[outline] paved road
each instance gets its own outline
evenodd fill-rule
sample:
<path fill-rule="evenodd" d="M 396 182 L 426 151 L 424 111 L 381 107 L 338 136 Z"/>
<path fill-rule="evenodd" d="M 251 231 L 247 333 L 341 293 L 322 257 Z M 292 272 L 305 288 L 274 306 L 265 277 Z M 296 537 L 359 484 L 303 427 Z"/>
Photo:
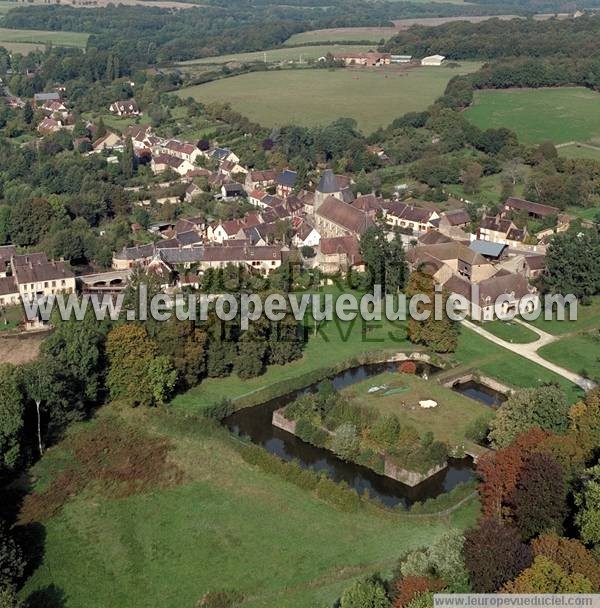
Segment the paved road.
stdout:
<path fill-rule="evenodd" d="M 557 337 L 547 333 L 521 321 L 514 320 L 524 325 L 531 330 L 538 334 L 539 338 L 537 341 L 527 344 L 518 344 L 507 342 L 489 332 L 482 327 L 466 320 L 461 323 L 476 333 L 496 344 L 519 355 L 524 357 L 553 372 L 576 384 L 586 391 L 596 387 L 596 383 L 586 378 L 548 361 L 540 356 L 537 352 L 538 349 L 558 339 Z"/>

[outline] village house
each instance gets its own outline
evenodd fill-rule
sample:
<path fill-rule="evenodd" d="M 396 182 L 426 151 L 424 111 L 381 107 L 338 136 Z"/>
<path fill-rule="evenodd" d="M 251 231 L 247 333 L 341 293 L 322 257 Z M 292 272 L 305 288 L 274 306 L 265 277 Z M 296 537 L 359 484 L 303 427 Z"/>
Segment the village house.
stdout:
<path fill-rule="evenodd" d="M 374 52 L 370 52 L 342 53 L 333 53 L 334 60 L 342 62 L 347 66 L 355 66 L 376 67 L 391 64 L 391 53 L 384 53 Z"/>
<path fill-rule="evenodd" d="M 70 113 L 66 106 L 60 101 L 54 100 L 50 100 L 52 101 L 47 101 L 42 104 L 41 109 L 45 116 L 64 120 L 68 118 Z"/>
<path fill-rule="evenodd" d="M 122 138 L 114 132 L 107 132 L 104 136 L 100 138 L 93 143 L 93 148 L 92 152 L 96 153 L 118 151 L 123 151 L 124 147 L 124 143 Z"/>
<path fill-rule="evenodd" d="M 193 199 L 202 193 L 202 189 L 194 183 L 190 183 L 186 188 L 184 198 L 186 202 L 191 203 Z"/>
<path fill-rule="evenodd" d="M 528 236 L 526 228 L 520 229 L 511 219 L 504 219 L 499 216 L 484 216 L 481 220 L 477 234 L 478 239 L 509 245 L 511 247 L 519 247 Z"/>
<path fill-rule="evenodd" d="M 18 285 L 14 276 L 4 276 L 0 278 L 0 308 L 16 305 L 20 303 L 21 299 Z"/>
<path fill-rule="evenodd" d="M 297 177 L 297 172 L 287 169 L 286 169 L 279 173 L 275 179 L 276 187 L 276 191 L 277 195 L 283 198 L 287 198 L 293 192 Z"/>
<path fill-rule="evenodd" d="M 441 233 L 454 239 L 461 239 L 468 238 L 468 228 L 471 222 L 471 219 L 468 213 L 465 209 L 459 209 L 443 212 L 440 216 L 438 228 Z"/>
<path fill-rule="evenodd" d="M 261 191 L 271 186 L 275 185 L 275 180 L 278 175 L 277 171 L 272 169 L 267 170 L 255 170 L 247 172 L 244 184 L 248 193 L 255 191 Z"/>
<path fill-rule="evenodd" d="M 241 176 L 247 174 L 249 171 L 238 162 L 230 161 L 226 160 L 220 164 L 219 171 L 222 174 L 230 178 Z"/>
<path fill-rule="evenodd" d="M 47 135 L 58 132 L 63 129 L 68 129 L 69 126 L 65 125 L 61 120 L 49 117 L 45 117 L 45 118 L 41 120 L 37 127 L 37 130 L 40 135 Z M 71 130 L 74 126 L 70 126 Z"/>
<path fill-rule="evenodd" d="M 188 161 L 191 165 L 195 164 L 196 160 L 202 153 L 194 144 L 184 142 L 174 139 L 169 139 L 156 145 L 154 149 L 157 155 L 165 155 L 172 156 L 179 159 Z"/>
<path fill-rule="evenodd" d="M 248 196 L 243 186 L 235 181 L 231 183 L 227 183 L 222 185 L 221 190 L 221 194 L 223 198 L 227 199 L 231 199 L 243 197 Z"/>
<path fill-rule="evenodd" d="M 326 274 L 336 274 L 340 272 L 346 272 L 351 268 L 360 271 L 364 271 L 364 263 L 361 254 L 359 240 L 354 236 L 343 236 L 341 237 L 325 238 L 321 239 L 317 256 L 317 264 L 320 270 Z"/>
<path fill-rule="evenodd" d="M 110 104 L 109 109 L 110 112 L 120 117 L 125 117 L 138 116 L 141 114 L 138 105 L 134 99 L 127 99 L 129 100 L 116 101 Z"/>
<path fill-rule="evenodd" d="M 61 293 L 75 293 L 75 276 L 65 262 L 49 261 L 44 253 L 34 253 L 36 254 L 14 255 L 11 259 L 11 266 L 14 278 L 17 284 L 22 301 L 35 299 Z"/>
<path fill-rule="evenodd" d="M 216 161 L 220 164 L 226 161 L 237 163 L 240 161 L 239 157 L 229 149 L 218 147 L 207 151 L 203 153 L 208 158 Z"/>
<path fill-rule="evenodd" d="M 268 196 L 266 192 L 258 189 L 253 189 L 249 194 L 248 198 L 248 202 L 254 206 L 260 208 L 267 208 L 268 206 L 264 199 Z"/>
<path fill-rule="evenodd" d="M 385 218 L 388 225 L 402 229 L 407 232 L 418 234 L 437 228 L 437 224 L 436 220 L 439 220 L 439 214 L 434 210 L 418 207 L 411 203 L 399 202 L 394 202 L 387 207 Z"/>
<path fill-rule="evenodd" d="M 292 227 L 294 231 L 294 234 L 292 238 L 292 245 L 298 248 L 305 246 L 316 247 L 319 245 L 321 238 L 317 229 L 304 219 L 300 218 L 295 218 L 292 222 Z"/>
<path fill-rule="evenodd" d="M 56 90 L 51 92 L 39 93 L 35 93 L 33 97 L 34 105 L 35 107 L 39 107 L 48 102 L 56 101 L 60 101 L 60 95 Z"/>
<path fill-rule="evenodd" d="M 7 276 L 7 273 L 10 269 L 10 263 L 11 259 L 16 253 L 16 247 L 13 245 L 5 245 L 0 247 L 0 278 Z"/>
<path fill-rule="evenodd" d="M 124 270 L 132 268 L 136 266 L 147 266 L 153 258 L 155 254 L 155 245 L 151 243 L 149 244 L 131 247 L 124 247 L 119 253 L 113 253 L 112 264 L 112 268 L 115 270 Z"/>
<path fill-rule="evenodd" d="M 454 275 L 461 277 L 470 282 L 477 283 L 492 276 L 497 272 L 494 266 L 490 261 L 480 254 L 459 242 L 453 241 L 451 242 L 420 246 L 409 249 L 406 254 L 406 260 L 411 270 L 416 270 L 420 268 L 428 268 L 430 273 L 438 284 L 443 285 Z"/>
<path fill-rule="evenodd" d="M 500 213 L 500 217 L 504 218 L 508 216 L 512 213 L 517 214 L 524 214 L 530 218 L 539 220 L 558 216 L 559 212 L 558 208 L 513 197 L 509 197 L 503 205 Z"/>
<path fill-rule="evenodd" d="M 174 156 L 163 154 L 155 156 L 154 155 L 151 161 L 151 168 L 154 174 L 159 174 L 170 169 L 182 176 L 186 175 L 189 171 L 193 169 L 194 165 L 187 160 Z"/>
<path fill-rule="evenodd" d="M 496 318 L 495 304 L 501 296 L 503 301 L 500 306 L 500 319 L 503 315 L 518 313 L 521 307 L 529 313 L 539 307 L 539 295 L 535 288 L 531 287 L 524 275 L 508 273 L 503 271 L 492 277 L 473 285 L 467 280 L 455 275 L 448 280 L 444 287 L 451 293 L 461 295 L 469 302 L 471 319 L 477 321 L 490 321 Z"/>
<path fill-rule="evenodd" d="M 145 151 L 152 151 L 153 147 L 157 145 L 159 141 L 152 133 L 151 125 L 132 125 L 123 130 L 123 138 L 130 137 L 135 151 L 137 153 Z"/>

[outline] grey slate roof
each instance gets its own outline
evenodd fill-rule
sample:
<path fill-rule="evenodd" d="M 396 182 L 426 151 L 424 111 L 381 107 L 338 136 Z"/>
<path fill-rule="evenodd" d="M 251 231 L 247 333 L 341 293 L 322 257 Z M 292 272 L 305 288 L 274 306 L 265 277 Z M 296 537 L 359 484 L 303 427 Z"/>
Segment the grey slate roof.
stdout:
<path fill-rule="evenodd" d="M 470 249 L 484 256 L 496 258 L 499 257 L 507 246 L 507 245 L 500 243 L 496 243 L 488 241 L 482 240 L 475 240 L 469 245 Z"/>
<path fill-rule="evenodd" d="M 298 174 L 294 171 L 288 169 L 284 169 L 276 178 L 276 183 L 282 186 L 286 187 L 293 188 Z"/>
<path fill-rule="evenodd" d="M 317 189 L 320 193 L 331 193 L 338 192 L 339 188 L 336 177 L 331 169 L 326 169 L 321 176 Z"/>

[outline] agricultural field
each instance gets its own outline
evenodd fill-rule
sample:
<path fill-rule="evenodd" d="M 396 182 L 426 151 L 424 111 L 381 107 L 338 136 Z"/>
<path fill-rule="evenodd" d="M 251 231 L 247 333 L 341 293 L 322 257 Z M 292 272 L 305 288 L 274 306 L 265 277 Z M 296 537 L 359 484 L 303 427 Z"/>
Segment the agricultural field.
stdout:
<path fill-rule="evenodd" d="M 220 65 L 232 62 L 257 62 L 276 63 L 288 61 L 292 61 L 300 63 L 305 63 L 310 60 L 317 60 L 321 57 L 325 56 L 329 53 L 339 53 L 360 52 L 372 50 L 375 47 L 366 45 L 342 45 L 332 44 L 330 45 L 322 45 L 280 48 L 263 51 L 223 55 L 185 61 L 178 64 L 179 67 L 186 68 L 195 66 Z"/>
<path fill-rule="evenodd" d="M 562 88 L 494 90 L 476 91 L 474 104 L 464 113 L 473 123 L 482 128 L 491 128 L 506 127 L 516 132 L 520 140 L 525 143 L 532 144 L 550 140 L 556 144 L 576 142 L 600 143 L 600 94 L 581 87 L 560 87 Z"/>
<path fill-rule="evenodd" d="M 455 75 L 473 72 L 481 65 L 474 62 L 466 62 L 458 68 L 376 69 L 342 69 L 332 70 L 312 69 L 278 70 L 251 73 L 215 81 L 179 90 L 177 94 L 183 98 L 191 96 L 201 102 L 228 101 L 235 110 L 268 127 L 289 124 L 309 126 L 326 124 L 340 117 L 350 117 L 356 119 L 360 128 L 367 134 L 388 124 L 395 118 L 408 112 L 424 109 L 442 94 L 448 81 Z"/>
<path fill-rule="evenodd" d="M 487 406 L 441 385 L 433 379 L 426 380 L 417 375 L 387 372 L 370 378 L 344 390 L 344 394 L 364 406 L 374 407 L 384 415 L 393 414 L 397 416 L 402 426 L 408 425 L 413 427 L 421 434 L 431 430 L 436 439 L 446 443 L 451 447 L 464 445 L 467 441 L 465 435 L 467 427 L 478 418 L 491 413 L 491 409 Z M 434 399 L 438 404 L 436 408 L 426 409 L 419 407 L 419 401 Z M 369 387 L 387 385 L 387 390 L 368 394 Z"/>
<path fill-rule="evenodd" d="M 393 27 L 364 27 L 330 28 L 308 31 L 292 35 L 284 44 L 289 45 L 298 45 L 340 41 L 354 41 L 378 43 L 382 40 L 387 40 L 400 31 L 406 30 L 414 25 L 436 26 L 455 21 L 469 21 L 475 23 L 490 19 L 490 17 L 464 16 L 460 17 L 436 17 L 414 18 L 395 20 Z M 504 20 L 515 18 L 515 15 L 502 15 L 493 17 Z M 463 4 L 463 0 L 449 0 L 455 4 Z"/>
<path fill-rule="evenodd" d="M 474 523 L 478 508 L 477 500 L 470 500 L 449 516 L 413 516 L 364 504 L 347 512 L 319 498 L 313 490 L 303 489 L 242 459 L 238 440 L 226 432 L 159 411 L 128 410 L 115 413 L 113 405 L 105 407 L 93 422 L 79 425 L 64 442 L 51 450 L 33 469 L 36 496 L 26 502 L 21 514 L 21 523 L 42 521 L 30 527 L 44 531 L 37 568 L 20 593 L 32 607 L 103 608 L 110 606 L 178 608 L 195 606 L 206 591 L 234 590 L 242 594 L 247 608 L 305 608 L 309 606 L 330 606 L 352 579 L 377 571 L 389 574 L 402 554 L 410 549 L 429 545 L 451 527 L 464 528 Z M 139 484 L 129 486 L 118 474 L 134 461 Z M 60 495 L 61 481 L 79 490 Z M 91 460 L 100 449 L 104 453 L 97 468 Z M 91 467 L 92 483 L 80 473 Z M 76 471 L 65 481 L 64 471 Z"/>
<path fill-rule="evenodd" d="M 28 30 L 0 28 L 0 45 L 12 52 L 18 52 L 24 54 L 37 49 L 43 49 L 46 44 L 51 44 L 57 46 L 65 46 L 85 48 L 89 34 L 85 33 L 60 31 Z"/>

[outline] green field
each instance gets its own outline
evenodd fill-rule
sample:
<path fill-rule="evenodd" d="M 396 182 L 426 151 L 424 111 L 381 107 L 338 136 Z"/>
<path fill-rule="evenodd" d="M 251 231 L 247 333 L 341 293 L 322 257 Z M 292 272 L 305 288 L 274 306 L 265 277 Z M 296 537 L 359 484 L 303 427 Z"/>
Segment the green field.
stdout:
<path fill-rule="evenodd" d="M 563 367 L 586 377 L 596 380 L 600 380 L 600 330 L 596 329 L 593 333 L 587 333 L 563 338 L 540 349 L 539 354 L 546 359 Z"/>
<path fill-rule="evenodd" d="M 397 29 L 393 27 L 354 27 L 352 28 L 338 28 L 314 30 L 300 33 L 292 35 L 285 43 L 287 45 L 312 45 L 324 42 L 349 42 L 353 41 L 378 43 L 382 40 L 387 40 L 397 33 Z"/>
<path fill-rule="evenodd" d="M 562 147 L 558 149 L 559 156 L 563 158 L 572 159 L 590 159 L 600 161 L 600 148 L 585 146 L 577 143 L 573 143 Z"/>
<path fill-rule="evenodd" d="M 30 30 L 0 28 L 0 45 L 13 52 L 19 52 L 25 54 L 38 48 L 43 49 L 46 44 L 51 44 L 57 46 L 68 46 L 85 48 L 89 34 L 85 33 L 58 31 Z"/>
<path fill-rule="evenodd" d="M 177 94 L 181 97 L 191 96 L 202 102 L 228 101 L 235 110 L 268 127 L 295 124 L 310 126 L 328 123 L 340 117 L 350 117 L 356 119 L 361 129 L 368 133 L 388 124 L 395 118 L 411 111 L 423 110 L 442 94 L 449 79 L 456 75 L 472 72 L 478 68 L 478 63 L 465 63 L 459 68 L 422 68 L 406 71 L 399 71 L 392 68 L 376 69 L 341 69 L 335 70 L 309 69 L 257 72 L 219 80 L 179 90 Z"/>
<path fill-rule="evenodd" d="M 181 67 L 186 67 L 211 64 L 218 65 L 233 62 L 263 62 L 272 63 L 284 61 L 306 62 L 309 60 L 317 60 L 321 57 L 325 56 L 329 53 L 338 53 L 361 52 L 371 50 L 375 47 L 363 45 L 323 45 L 305 46 L 289 48 L 281 48 L 264 51 L 242 53 L 223 55 L 185 61 L 178 64 Z"/>
<path fill-rule="evenodd" d="M 377 571 L 389 574 L 404 551 L 429 544 L 451 527 L 463 528 L 475 522 L 478 501 L 472 500 L 450 516 L 412 516 L 365 505 L 353 512 L 343 512 L 278 476 L 243 461 L 231 435 L 193 427 L 194 422 L 159 413 L 141 411 L 119 414 L 136 426 L 168 438 L 175 446 L 169 458 L 184 474 L 178 485 L 116 499 L 94 485 L 70 498 L 59 513 L 43 524 L 43 559 L 22 590 L 22 597 L 51 588 L 65 603 L 55 603 L 39 598 L 28 606 L 74 608 L 193 608 L 205 592 L 232 589 L 243 593 L 247 608 L 305 608 L 309 606 L 330 606 L 354 578 Z M 38 479 L 36 487 L 47 487 L 74 457 L 59 444 L 31 471 Z M 111 409 L 103 408 L 101 419 Z"/>
<path fill-rule="evenodd" d="M 600 297 L 593 297 L 590 305 L 584 306 L 578 303 L 577 310 L 577 319 L 573 321 L 569 320 L 569 309 L 567 308 L 565 315 L 566 319 L 561 321 L 556 318 L 556 313 L 551 319 L 545 320 L 543 312 L 537 320 L 530 322 L 535 326 L 542 330 L 554 335 L 558 335 L 571 334 L 586 331 L 591 331 L 600 329 Z"/>
<path fill-rule="evenodd" d="M 492 90 L 476 91 L 474 103 L 466 112 L 466 116 L 475 124 L 482 128 L 491 128 L 506 127 L 516 132 L 520 140 L 530 144 L 550 140 L 557 144 L 575 141 L 594 143 L 600 141 L 600 95 L 587 89 L 579 87 L 561 87 L 563 88 Z"/>
<path fill-rule="evenodd" d="M 385 415 L 390 414 L 396 415 L 402 425 L 409 425 L 417 429 L 420 434 L 431 431 L 437 439 L 445 443 L 451 448 L 464 445 L 468 442 L 465 438 L 465 432 L 468 425 L 479 417 L 490 413 L 490 408 L 479 402 L 466 397 L 457 392 L 443 386 L 436 381 L 426 380 L 417 375 L 387 372 L 358 383 L 344 390 L 345 394 L 362 405 L 374 407 Z M 369 387 L 387 385 L 390 390 L 398 388 L 405 390 L 387 396 L 384 391 L 368 393 Z M 437 408 L 425 409 L 419 406 L 419 400 L 434 399 L 438 404 Z"/>
<path fill-rule="evenodd" d="M 506 341 L 511 343 L 522 344 L 531 343 L 538 340 L 538 334 L 525 326 L 514 321 L 506 321 L 494 320 L 481 325 L 485 330 Z"/>

